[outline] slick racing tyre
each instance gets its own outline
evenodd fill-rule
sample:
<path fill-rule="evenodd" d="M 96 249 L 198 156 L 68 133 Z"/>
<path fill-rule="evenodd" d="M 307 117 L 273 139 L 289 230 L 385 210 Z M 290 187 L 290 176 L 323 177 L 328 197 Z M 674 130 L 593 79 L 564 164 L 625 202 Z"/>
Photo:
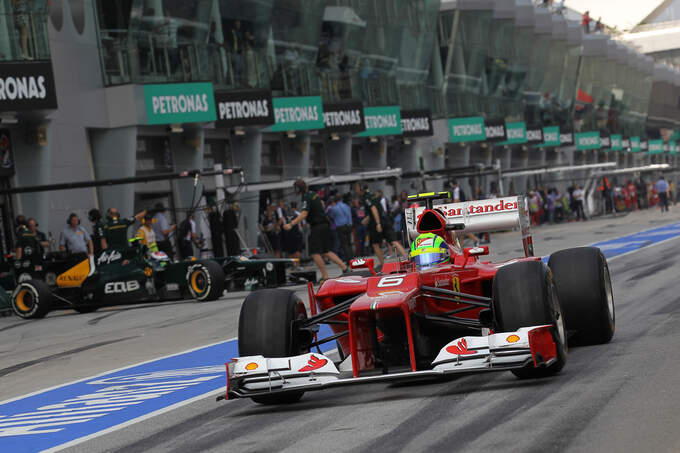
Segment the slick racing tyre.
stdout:
<path fill-rule="evenodd" d="M 293 321 L 307 318 L 306 309 L 293 290 L 277 289 L 261 289 L 248 295 L 241 308 L 239 320 L 238 338 L 239 356 L 261 355 L 268 358 L 287 357 L 299 355 L 309 351 L 304 345 L 310 343 L 312 339 L 310 331 L 295 332 L 293 328 Z M 255 402 L 262 404 L 287 404 L 299 401 L 304 392 L 290 392 L 278 394 L 257 396 L 252 398 Z"/>
<path fill-rule="evenodd" d="M 187 272 L 187 285 L 192 297 L 199 301 L 212 301 L 222 296 L 225 286 L 225 275 L 220 265 L 213 261 L 205 260 L 189 266 Z"/>
<path fill-rule="evenodd" d="M 567 330 L 575 333 L 569 342 L 575 345 L 589 345 L 607 343 L 612 339 L 615 331 L 615 314 L 614 301 L 610 276 L 606 259 L 599 249 L 595 247 L 582 247 L 558 251 L 550 256 L 548 265 L 552 271 L 554 280 L 563 311 Z"/>
<path fill-rule="evenodd" d="M 551 324 L 554 326 L 553 335 L 557 349 L 557 360 L 547 367 L 535 368 L 532 364 L 524 368 L 512 370 L 515 375 L 521 378 L 535 378 L 553 375 L 561 370 L 566 362 L 567 354 L 567 342 L 565 326 L 557 293 L 550 270 L 540 260 L 514 263 L 500 268 L 494 277 L 492 307 L 494 319 L 494 331 L 499 332 L 511 332 L 523 327 Z"/>
<path fill-rule="evenodd" d="M 52 295 L 49 288 L 46 283 L 40 280 L 28 280 L 19 284 L 15 289 L 11 298 L 11 305 L 12 309 L 16 315 L 25 319 L 36 318 L 43 318 L 50 311 L 52 304 Z"/>

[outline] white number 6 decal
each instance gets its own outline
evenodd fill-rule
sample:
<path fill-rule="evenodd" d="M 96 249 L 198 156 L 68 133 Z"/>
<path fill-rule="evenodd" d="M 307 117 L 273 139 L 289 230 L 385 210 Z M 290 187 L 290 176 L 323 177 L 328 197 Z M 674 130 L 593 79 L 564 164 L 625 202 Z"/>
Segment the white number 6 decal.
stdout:
<path fill-rule="evenodd" d="M 402 284 L 404 279 L 402 278 L 404 277 L 384 277 L 378 282 L 377 287 L 389 287 L 398 286 Z"/>

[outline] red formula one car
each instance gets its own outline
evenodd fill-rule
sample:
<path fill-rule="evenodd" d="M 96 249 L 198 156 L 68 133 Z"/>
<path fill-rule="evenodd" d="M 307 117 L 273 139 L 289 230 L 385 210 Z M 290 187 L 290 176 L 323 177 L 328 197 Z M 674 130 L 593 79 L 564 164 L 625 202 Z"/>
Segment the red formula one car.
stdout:
<path fill-rule="evenodd" d="M 306 305 L 291 290 L 267 289 L 251 293 L 241 307 L 238 336 L 240 357 L 227 362 L 227 399 L 249 397 L 258 403 L 275 404 L 296 402 L 307 391 L 375 381 L 402 380 L 459 373 L 510 370 L 519 377 L 541 377 L 557 373 L 566 363 L 568 338 L 571 345 L 606 343 L 613 337 L 615 326 L 613 295 L 607 263 L 599 249 L 587 247 L 562 250 L 551 255 L 547 265 L 538 257 L 534 257 L 525 197 L 510 197 L 459 203 L 433 205 L 434 201 L 449 197 L 448 193 L 429 193 L 411 197 L 412 201 L 424 202 L 427 206 L 405 210 L 407 239 L 410 244 L 423 233 L 448 247 L 448 262 L 427 268 L 415 257 L 408 261 L 386 263 L 379 274 L 374 271 L 372 258 L 353 260 L 355 274 L 325 281 L 317 292 L 309 284 L 309 317 Z M 479 257 L 488 254 L 488 247 L 460 248 L 459 235 L 468 232 L 508 230 L 521 229 L 525 257 L 499 263 L 483 261 Z M 341 360 L 335 363 L 320 351 L 319 345 L 336 341 Z M 330 326 L 332 334 L 319 338 L 322 323 Z"/>

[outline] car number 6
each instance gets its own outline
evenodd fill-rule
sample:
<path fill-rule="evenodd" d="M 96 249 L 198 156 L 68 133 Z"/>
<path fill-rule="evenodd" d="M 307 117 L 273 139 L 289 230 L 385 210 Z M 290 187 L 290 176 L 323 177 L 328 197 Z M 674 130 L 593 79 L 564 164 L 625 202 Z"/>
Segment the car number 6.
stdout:
<path fill-rule="evenodd" d="M 404 279 L 402 278 L 404 277 L 384 277 L 378 282 L 377 287 L 389 287 L 398 286 L 402 284 Z"/>

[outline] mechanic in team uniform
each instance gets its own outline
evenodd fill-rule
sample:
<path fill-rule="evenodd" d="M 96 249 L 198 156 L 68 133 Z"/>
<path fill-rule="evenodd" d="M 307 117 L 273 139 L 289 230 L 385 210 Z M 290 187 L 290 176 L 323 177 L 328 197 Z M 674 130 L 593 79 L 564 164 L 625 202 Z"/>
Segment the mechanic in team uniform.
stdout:
<path fill-rule="evenodd" d="M 102 219 L 101 212 L 97 209 L 91 209 L 88 213 L 88 218 L 92 224 L 92 232 L 91 236 L 93 243 L 94 253 L 97 255 L 108 248 L 107 242 L 106 240 L 104 230 L 105 232 L 106 225 Z"/>
<path fill-rule="evenodd" d="M 110 208 L 107 212 L 107 218 L 108 220 L 104 232 L 104 236 L 109 249 L 125 250 L 128 246 L 128 240 L 127 231 L 129 226 L 140 220 L 146 215 L 147 211 L 145 210 L 137 214 L 133 217 L 121 218 L 117 208 Z"/>
<path fill-rule="evenodd" d="M 375 253 L 379 260 L 382 266 L 384 263 L 384 258 L 381 246 L 383 239 L 387 242 L 388 246 L 392 246 L 405 258 L 409 257 L 403 246 L 396 240 L 396 236 L 391 222 L 387 217 L 379 200 L 368 190 L 367 186 L 362 186 L 357 182 L 355 189 L 357 194 L 361 196 L 367 211 L 367 215 L 363 222 L 368 222 L 369 228 L 369 237 Z"/>
<path fill-rule="evenodd" d="M 33 266 L 40 265 L 42 261 L 42 254 L 40 241 L 36 233 L 32 231 L 24 219 L 17 230 L 17 247 L 15 251 L 15 266 L 20 265 L 20 261 L 30 261 Z"/>
<path fill-rule="evenodd" d="M 320 197 L 315 193 L 309 190 L 306 183 L 302 179 L 298 179 L 294 184 L 295 192 L 302 196 L 301 213 L 297 217 L 290 222 L 283 225 L 284 231 L 289 231 L 305 219 L 310 226 L 309 252 L 320 271 L 322 275 L 322 281 L 329 278 L 322 255 L 328 258 L 335 263 L 342 269 L 343 273 L 347 272 L 349 268 L 336 254 L 331 251 L 330 228 L 330 223 L 327 217 Z"/>

